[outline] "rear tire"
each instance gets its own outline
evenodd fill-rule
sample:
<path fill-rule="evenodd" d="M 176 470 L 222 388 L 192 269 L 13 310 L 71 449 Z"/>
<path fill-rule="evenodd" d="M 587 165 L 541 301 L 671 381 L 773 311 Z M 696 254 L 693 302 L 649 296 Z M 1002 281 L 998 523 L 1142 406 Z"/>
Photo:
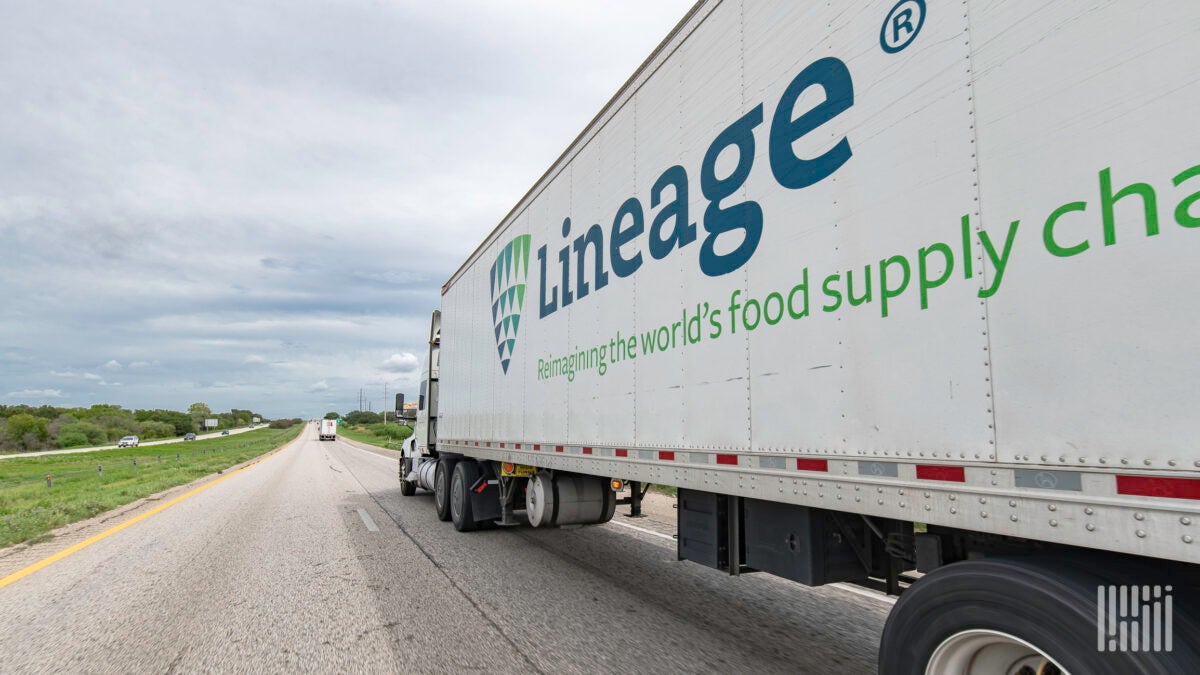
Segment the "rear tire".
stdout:
<path fill-rule="evenodd" d="M 455 462 L 449 459 L 439 459 L 435 475 L 434 486 L 435 508 L 438 518 L 443 521 L 451 521 L 450 494 L 450 484 Z"/>
<path fill-rule="evenodd" d="M 956 562 L 931 572 L 903 593 L 887 620 L 880 647 L 879 670 L 886 675 L 923 675 L 927 673 L 1024 672 L 1016 668 L 1028 665 L 1032 672 L 1110 675 L 1200 672 L 1200 656 L 1196 652 L 1197 630 L 1192 618 L 1175 613 L 1173 652 L 1097 651 L 1097 588 L 1110 584 L 1158 584 L 1175 586 L 1175 607 L 1182 608 L 1190 599 L 1190 591 L 1167 573 L 1153 571 L 1122 558 L 1062 554 Z M 1048 663 L 1057 666 L 1039 672 L 1038 664 Z"/>
<path fill-rule="evenodd" d="M 402 458 L 400 462 L 400 494 L 406 497 L 415 495 L 417 487 L 415 483 L 407 480 L 404 478 L 412 472 L 412 460 L 409 458 Z"/>
<path fill-rule="evenodd" d="M 453 525 L 458 532 L 470 532 L 478 528 L 472 512 L 470 489 L 480 475 L 478 465 L 473 461 L 462 461 L 455 466 L 451 482 L 450 501 Z"/>

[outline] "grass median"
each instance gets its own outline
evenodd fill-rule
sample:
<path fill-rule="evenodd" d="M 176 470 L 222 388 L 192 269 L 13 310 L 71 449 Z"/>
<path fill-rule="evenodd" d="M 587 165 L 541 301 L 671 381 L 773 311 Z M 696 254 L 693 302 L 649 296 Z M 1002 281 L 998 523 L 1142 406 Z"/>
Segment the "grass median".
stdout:
<path fill-rule="evenodd" d="M 260 429 L 240 434 L 188 442 L 133 448 L 21 458 L 0 459 L 0 546 L 48 539 L 51 530 L 127 504 L 134 501 L 215 473 L 270 452 L 296 437 L 305 426 L 299 425 L 286 429 Z"/>
<path fill-rule="evenodd" d="M 353 440 L 375 446 L 396 450 L 400 450 L 405 438 L 411 435 L 411 431 L 396 433 L 400 428 L 411 429 L 405 425 L 388 424 L 396 431 L 388 435 L 379 435 L 371 431 L 371 427 L 339 425 L 337 433 Z"/>

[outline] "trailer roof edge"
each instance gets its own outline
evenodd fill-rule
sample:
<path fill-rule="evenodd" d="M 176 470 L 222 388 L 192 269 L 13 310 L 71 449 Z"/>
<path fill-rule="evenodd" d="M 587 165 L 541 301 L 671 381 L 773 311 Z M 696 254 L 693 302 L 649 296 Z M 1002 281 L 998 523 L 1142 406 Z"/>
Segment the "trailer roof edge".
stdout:
<path fill-rule="evenodd" d="M 615 111 L 619 110 L 653 72 L 652 65 L 659 56 L 673 52 L 683 40 L 679 36 L 686 37 L 699 23 L 686 30 L 706 6 L 713 10 L 723 0 L 698 0 L 616 92 L 567 147 L 510 210 L 441 287 L 442 296 L 474 264 L 484 250 L 498 238 L 518 215 L 525 210 L 574 157 L 605 125 Z"/>

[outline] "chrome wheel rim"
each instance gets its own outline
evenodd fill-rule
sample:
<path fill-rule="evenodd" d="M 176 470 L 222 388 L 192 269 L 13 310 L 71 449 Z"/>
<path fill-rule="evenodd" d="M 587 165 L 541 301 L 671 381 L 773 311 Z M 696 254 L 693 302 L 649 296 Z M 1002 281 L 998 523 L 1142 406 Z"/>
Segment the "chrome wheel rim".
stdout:
<path fill-rule="evenodd" d="M 985 629 L 971 629 L 950 636 L 939 645 L 932 655 L 926 669 L 926 675 L 1069 675 L 1068 671 L 1038 648 L 1022 639 L 1000 631 Z"/>
<path fill-rule="evenodd" d="M 444 513 L 443 509 L 447 497 L 445 483 L 445 470 L 444 466 L 440 466 L 436 469 L 435 482 L 435 498 L 439 513 Z"/>
<path fill-rule="evenodd" d="M 462 501 L 464 498 L 464 491 L 463 482 L 456 477 L 452 480 L 451 491 L 451 500 L 450 504 L 451 508 L 452 516 L 455 521 L 460 521 L 462 517 Z"/>

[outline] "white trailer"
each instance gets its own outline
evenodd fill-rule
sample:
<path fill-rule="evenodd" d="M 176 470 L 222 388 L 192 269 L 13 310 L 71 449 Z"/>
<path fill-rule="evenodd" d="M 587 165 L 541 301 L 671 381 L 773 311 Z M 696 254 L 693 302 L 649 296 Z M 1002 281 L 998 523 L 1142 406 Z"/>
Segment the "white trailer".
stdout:
<path fill-rule="evenodd" d="M 692 10 L 443 287 L 441 310 L 433 315 L 416 435 L 404 446 L 402 493 L 432 489 L 439 515 L 464 531 L 495 524 L 543 526 L 606 522 L 623 503 L 636 514 L 646 483 L 678 487 L 679 557 L 735 574 L 761 570 L 811 585 L 837 581 L 877 586 L 900 596 L 884 631 L 879 662 L 884 673 L 1064 673 L 1200 672 L 1197 585 L 1200 538 L 1200 444 L 1196 437 L 1200 320 L 1200 140 L 1195 121 L 1200 105 L 1200 4 L 1193 2 L 818 2 L 703 0 Z"/>
<path fill-rule="evenodd" d="M 319 421 L 319 441 L 335 441 L 336 439 L 337 420 L 325 419 Z"/>

